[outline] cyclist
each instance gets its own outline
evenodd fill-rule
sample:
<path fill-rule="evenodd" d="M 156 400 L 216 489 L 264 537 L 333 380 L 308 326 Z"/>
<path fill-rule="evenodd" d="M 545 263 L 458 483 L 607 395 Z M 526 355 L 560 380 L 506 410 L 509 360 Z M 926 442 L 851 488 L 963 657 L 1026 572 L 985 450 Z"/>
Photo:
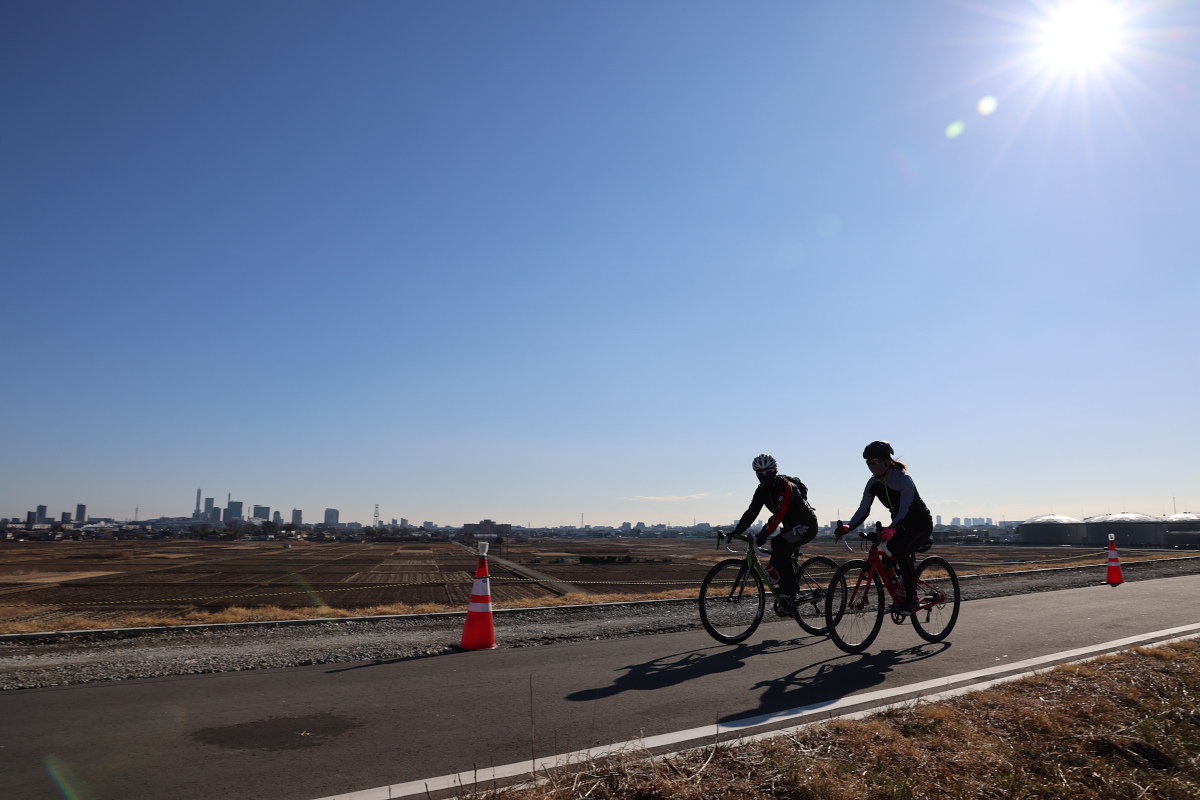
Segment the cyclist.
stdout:
<path fill-rule="evenodd" d="M 807 502 L 807 489 L 798 478 L 779 474 L 776 459 L 768 454 L 762 454 L 753 459 L 752 465 L 759 482 L 749 507 L 731 535 L 736 536 L 746 531 L 755 520 L 764 506 L 772 512 L 772 516 L 755 538 L 760 550 L 769 541 L 771 553 L 769 563 L 779 577 L 777 588 L 788 611 L 794 608 L 798 584 L 791 562 L 792 553 L 815 536 L 818 526 L 815 512 Z"/>
<path fill-rule="evenodd" d="M 880 548 L 884 555 L 895 559 L 903 582 L 905 595 L 898 610 L 911 615 L 916 609 L 915 551 L 931 536 L 933 526 L 931 514 L 918 492 L 905 464 L 894 459 L 894 448 L 887 441 L 873 441 L 863 450 L 863 457 L 872 476 L 867 482 L 860 505 L 850 521 L 840 526 L 834 534 L 838 539 L 864 522 L 875 499 L 879 499 L 888 509 L 891 515 L 891 523 L 882 530 Z"/>

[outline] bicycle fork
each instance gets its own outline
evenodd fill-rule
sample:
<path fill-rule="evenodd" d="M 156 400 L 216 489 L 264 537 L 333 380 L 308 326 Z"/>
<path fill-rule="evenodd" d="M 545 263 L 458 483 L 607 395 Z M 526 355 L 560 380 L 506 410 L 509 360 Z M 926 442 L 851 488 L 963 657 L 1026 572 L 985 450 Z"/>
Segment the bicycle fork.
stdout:
<path fill-rule="evenodd" d="M 748 578 L 749 570 L 747 564 L 742 564 L 730 590 L 728 599 L 731 604 L 737 602 L 741 599 Z"/>

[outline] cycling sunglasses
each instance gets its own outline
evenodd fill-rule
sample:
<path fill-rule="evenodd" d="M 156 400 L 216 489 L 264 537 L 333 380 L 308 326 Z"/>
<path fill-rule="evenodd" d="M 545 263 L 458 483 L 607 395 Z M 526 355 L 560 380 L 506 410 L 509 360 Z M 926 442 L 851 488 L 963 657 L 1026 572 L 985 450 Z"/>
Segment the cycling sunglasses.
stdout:
<path fill-rule="evenodd" d="M 756 475 L 761 479 L 764 477 L 772 477 L 777 474 L 777 469 L 764 469 L 762 470 L 756 470 Z"/>

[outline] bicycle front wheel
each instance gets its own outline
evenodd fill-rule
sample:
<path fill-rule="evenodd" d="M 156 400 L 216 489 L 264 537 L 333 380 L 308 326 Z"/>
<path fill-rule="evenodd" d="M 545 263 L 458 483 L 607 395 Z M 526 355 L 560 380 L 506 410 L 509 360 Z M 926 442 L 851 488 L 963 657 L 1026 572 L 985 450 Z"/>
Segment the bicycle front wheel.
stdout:
<path fill-rule="evenodd" d="M 829 635 L 839 649 L 852 654 L 863 652 L 873 641 L 879 633 L 885 614 L 883 584 L 878 574 L 871 575 L 869 561 L 856 559 L 845 563 L 835 572 L 827 590 L 825 605 L 825 618 Z"/>
<path fill-rule="evenodd" d="M 807 633 L 817 636 L 825 635 L 828 629 L 825 619 L 825 599 L 829 584 L 837 570 L 837 564 L 832 559 L 822 556 L 817 556 L 808 559 L 799 566 L 797 578 L 799 587 L 794 615 L 796 621 Z"/>
<path fill-rule="evenodd" d="M 918 608 L 913 618 L 913 625 L 919 636 L 930 642 L 940 642 L 948 636 L 956 623 L 960 605 L 959 583 L 953 567 L 942 557 L 930 557 L 921 562 L 916 571 Z"/>
<path fill-rule="evenodd" d="M 705 629 L 715 640 L 727 644 L 735 644 L 743 641 L 753 634 L 762 620 L 765 606 L 765 595 L 762 581 L 757 572 L 749 569 L 745 559 L 728 559 L 715 565 L 704 579 L 700 590 L 699 609 L 701 620 Z"/>

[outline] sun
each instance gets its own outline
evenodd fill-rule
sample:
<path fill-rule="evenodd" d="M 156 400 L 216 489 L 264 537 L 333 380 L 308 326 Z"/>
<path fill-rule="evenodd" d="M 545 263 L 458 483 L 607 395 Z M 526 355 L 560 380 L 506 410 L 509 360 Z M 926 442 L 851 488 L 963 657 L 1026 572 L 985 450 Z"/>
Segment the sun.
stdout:
<path fill-rule="evenodd" d="M 1075 0 L 1061 5 L 1048 16 L 1041 31 L 1041 57 L 1049 67 L 1059 71 L 1082 72 L 1102 67 L 1113 59 L 1122 44 L 1123 20 L 1116 7 L 1101 0 Z"/>

